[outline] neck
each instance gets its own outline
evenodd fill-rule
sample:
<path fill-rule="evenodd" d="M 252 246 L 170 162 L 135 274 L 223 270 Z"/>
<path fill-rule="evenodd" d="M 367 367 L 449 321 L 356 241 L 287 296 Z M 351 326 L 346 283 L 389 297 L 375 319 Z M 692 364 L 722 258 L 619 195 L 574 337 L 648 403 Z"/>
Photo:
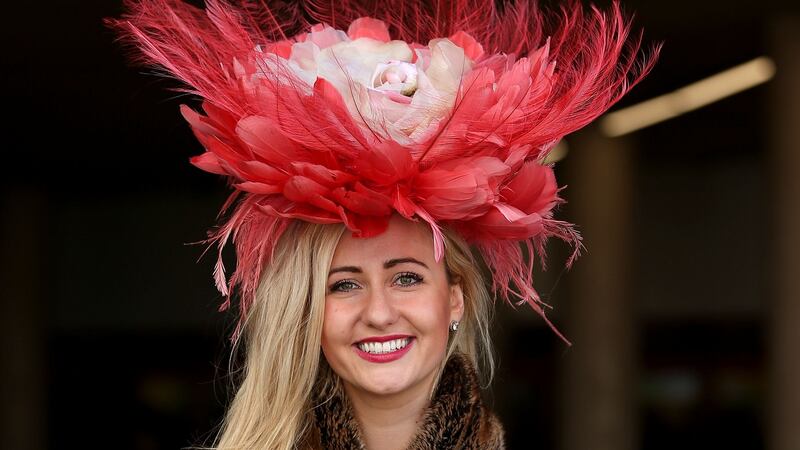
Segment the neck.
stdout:
<path fill-rule="evenodd" d="M 345 391 L 351 403 L 354 414 L 360 426 L 365 446 L 370 450 L 392 450 L 405 449 L 412 440 L 422 421 L 423 413 L 430 403 L 429 395 L 432 390 L 434 379 L 430 379 L 400 393 L 388 395 L 378 395 L 360 390 L 345 384 Z"/>

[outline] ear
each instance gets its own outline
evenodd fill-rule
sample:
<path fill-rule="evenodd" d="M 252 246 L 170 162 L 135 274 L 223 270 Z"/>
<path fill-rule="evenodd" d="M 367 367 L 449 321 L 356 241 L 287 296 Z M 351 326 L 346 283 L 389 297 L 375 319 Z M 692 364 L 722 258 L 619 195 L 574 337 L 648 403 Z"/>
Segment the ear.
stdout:
<path fill-rule="evenodd" d="M 459 283 L 450 285 L 450 320 L 461 321 L 464 311 L 464 299 L 463 292 Z"/>

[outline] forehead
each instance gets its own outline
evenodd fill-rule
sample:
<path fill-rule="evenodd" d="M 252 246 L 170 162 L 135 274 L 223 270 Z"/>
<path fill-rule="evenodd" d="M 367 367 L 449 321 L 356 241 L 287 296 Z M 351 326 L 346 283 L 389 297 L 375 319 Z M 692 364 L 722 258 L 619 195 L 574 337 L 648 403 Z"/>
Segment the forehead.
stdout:
<path fill-rule="evenodd" d="M 413 222 L 398 216 L 393 216 L 386 231 L 378 236 L 367 238 L 361 238 L 353 237 L 351 233 L 345 232 L 340 239 L 333 257 L 332 265 L 346 264 L 351 265 L 364 265 L 373 260 L 382 264 L 387 258 L 402 257 L 413 257 L 421 261 L 434 263 L 433 241 L 429 226 L 424 222 Z"/>

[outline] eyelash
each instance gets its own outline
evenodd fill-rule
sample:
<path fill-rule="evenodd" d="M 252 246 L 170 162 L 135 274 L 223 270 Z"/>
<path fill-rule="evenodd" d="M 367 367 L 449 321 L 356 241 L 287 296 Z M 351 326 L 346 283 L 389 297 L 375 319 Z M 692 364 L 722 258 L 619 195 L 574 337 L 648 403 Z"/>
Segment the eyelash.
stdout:
<path fill-rule="evenodd" d="M 354 280 L 348 279 L 344 279 L 332 284 L 329 288 L 329 292 L 349 292 L 358 288 L 358 284 Z M 401 272 L 394 278 L 393 283 L 397 283 L 401 278 L 411 278 L 413 282 L 398 285 L 401 287 L 407 287 L 417 285 L 423 281 L 423 277 L 418 274 L 411 272 Z M 349 289 L 344 287 L 350 285 Z"/>
<path fill-rule="evenodd" d="M 395 277 L 394 282 L 396 282 L 402 278 L 412 278 L 413 282 L 408 284 L 404 284 L 400 286 L 412 286 L 420 283 L 423 281 L 423 277 L 415 273 L 411 272 L 402 272 Z"/>
<path fill-rule="evenodd" d="M 341 288 L 346 285 L 350 285 L 357 286 L 357 284 L 352 280 L 344 279 L 346 280 L 341 280 L 333 284 L 329 288 L 329 292 L 348 292 L 354 289 L 354 288 L 345 289 Z"/>

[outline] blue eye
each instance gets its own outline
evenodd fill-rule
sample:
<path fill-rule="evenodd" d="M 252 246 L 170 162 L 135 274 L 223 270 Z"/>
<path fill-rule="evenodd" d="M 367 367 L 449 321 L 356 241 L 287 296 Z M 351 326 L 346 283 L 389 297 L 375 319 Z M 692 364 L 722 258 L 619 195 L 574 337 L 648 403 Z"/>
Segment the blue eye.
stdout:
<path fill-rule="evenodd" d="M 401 287 L 412 286 L 422 282 L 423 278 L 419 275 L 415 273 L 411 272 L 404 272 L 397 275 L 394 282 Z"/>
<path fill-rule="evenodd" d="M 354 281 L 350 280 L 340 280 L 329 287 L 330 292 L 347 292 L 360 288 Z"/>

